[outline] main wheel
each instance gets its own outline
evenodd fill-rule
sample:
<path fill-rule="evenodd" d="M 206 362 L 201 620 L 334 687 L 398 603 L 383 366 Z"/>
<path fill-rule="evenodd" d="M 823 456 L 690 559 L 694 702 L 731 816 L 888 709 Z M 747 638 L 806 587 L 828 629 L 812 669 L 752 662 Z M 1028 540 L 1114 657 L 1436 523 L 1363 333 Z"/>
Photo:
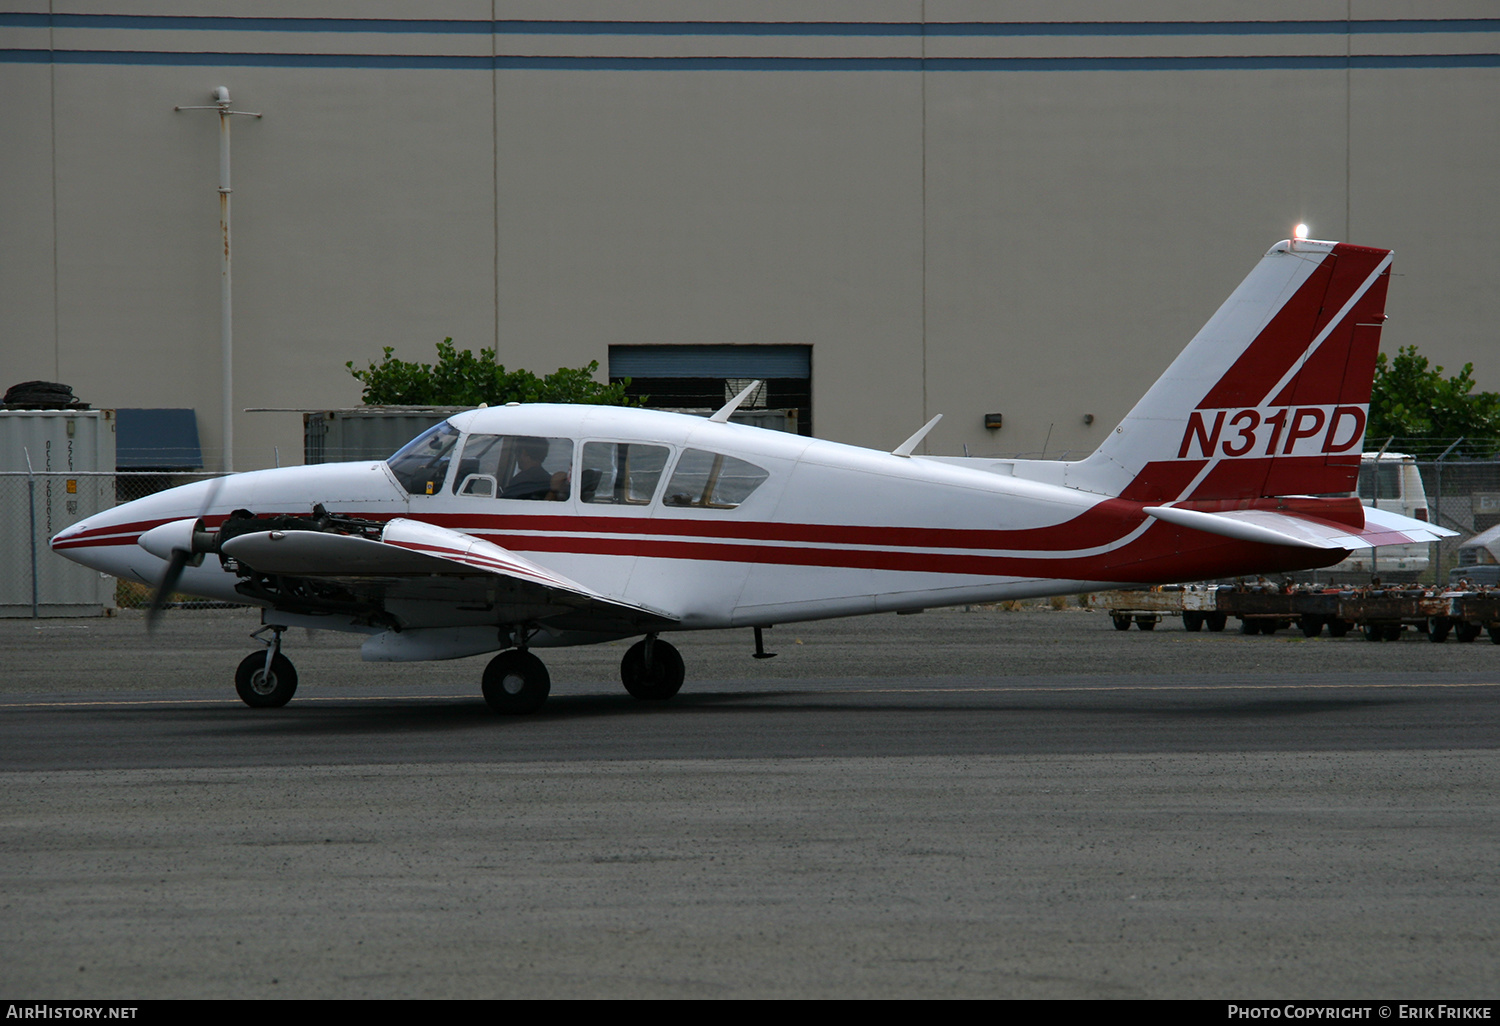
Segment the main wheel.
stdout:
<path fill-rule="evenodd" d="M 1228 614 L 1219 612 L 1207 614 L 1205 622 L 1209 631 L 1214 632 L 1220 632 L 1224 630 L 1227 624 Z"/>
<path fill-rule="evenodd" d="M 1441 643 L 1446 639 L 1452 627 L 1452 621 L 1445 617 L 1429 617 L 1427 624 L 1427 634 L 1430 641 L 1434 643 Z"/>
<path fill-rule="evenodd" d="M 482 678 L 482 688 L 485 700 L 493 711 L 504 714 L 522 714 L 534 712 L 542 706 L 550 692 L 550 675 L 541 660 L 527 651 L 512 649 L 500 653 L 487 664 Z"/>
<path fill-rule="evenodd" d="M 1189 632 L 1196 632 L 1200 631 L 1205 621 L 1205 615 L 1201 612 L 1189 611 L 1185 611 L 1181 614 L 1185 630 Z"/>
<path fill-rule="evenodd" d="M 1314 614 L 1303 614 L 1299 619 L 1299 624 L 1302 634 L 1307 638 L 1312 638 L 1320 635 L 1324 626 L 1324 619 Z"/>
<path fill-rule="evenodd" d="M 1132 623 L 1131 617 L 1118 614 L 1111 614 L 1114 628 L 1118 631 L 1125 631 L 1129 629 Z"/>
<path fill-rule="evenodd" d="M 646 641 L 637 642 L 627 652 L 621 662 L 621 679 L 627 691 L 636 699 L 663 701 L 671 698 L 680 690 L 685 678 L 685 667 L 680 653 L 671 645 L 658 639 L 652 643 L 651 663 L 649 667 L 646 662 Z"/>
<path fill-rule="evenodd" d="M 256 652 L 246 657 L 238 666 L 235 676 L 235 684 L 238 695 L 247 705 L 257 708 L 274 708 L 284 706 L 294 696 L 298 682 L 297 674 L 291 661 L 279 653 L 272 658 L 269 676 L 266 672 L 265 652 Z"/>

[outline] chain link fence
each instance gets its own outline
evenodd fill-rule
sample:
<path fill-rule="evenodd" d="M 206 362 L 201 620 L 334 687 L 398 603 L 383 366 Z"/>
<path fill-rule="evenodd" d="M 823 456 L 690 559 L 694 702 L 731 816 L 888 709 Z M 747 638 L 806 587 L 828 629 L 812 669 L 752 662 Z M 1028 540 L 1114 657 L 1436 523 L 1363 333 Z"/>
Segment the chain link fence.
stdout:
<path fill-rule="evenodd" d="M 1486 548 L 1460 548 L 1464 542 L 1500 524 L 1500 461 L 1476 460 L 1440 461 L 1433 460 L 1417 462 L 1427 501 L 1428 517 L 1434 524 L 1459 532 L 1459 536 L 1433 544 L 1432 574 L 1430 578 L 1434 583 L 1446 583 L 1452 569 L 1493 563 L 1496 557 Z"/>
<path fill-rule="evenodd" d="M 151 587 L 105 575 L 73 562 L 52 551 L 48 541 L 59 532 L 100 511 L 194 480 L 220 475 L 209 473 L 94 472 L 18 472 L 0 472 L 0 609 L 0 617 L 52 617 L 109 615 L 114 609 L 142 607 L 150 601 Z"/>

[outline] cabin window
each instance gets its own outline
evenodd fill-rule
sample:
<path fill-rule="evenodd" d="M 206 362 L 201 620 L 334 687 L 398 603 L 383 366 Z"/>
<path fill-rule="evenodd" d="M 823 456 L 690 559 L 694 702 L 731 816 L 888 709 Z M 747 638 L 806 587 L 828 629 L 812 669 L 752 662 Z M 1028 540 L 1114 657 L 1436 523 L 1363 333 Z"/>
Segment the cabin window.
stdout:
<path fill-rule="evenodd" d="M 453 486 L 454 494 L 492 498 L 541 501 L 562 501 L 569 497 L 574 443 L 570 438 L 485 434 L 473 433 L 465 441 Z"/>
<path fill-rule="evenodd" d="M 445 421 L 414 438 L 386 462 L 396 478 L 409 493 L 430 495 L 440 490 L 447 475 L 452 451 L 459 437 L 458 430 Z"/>
<path fill-rule="evenodd" d="M 670 451 L 666 446 L 637 443 L 613 442 L 589 442 L 584 444 L 579 493 L 584 503 L 626 505 L 645 505 L 650 503 L 664 470 Z"/>
<path fill-rule="evenodd" d="M 766 470 L 747 461 L 730 456 L 701 450 L 689 449 L 680 458 L 667 487 L 663 501 L 666 506 L 723 509 L 732 509 L 745 501 L 749 496 L 770 475 Z"/>

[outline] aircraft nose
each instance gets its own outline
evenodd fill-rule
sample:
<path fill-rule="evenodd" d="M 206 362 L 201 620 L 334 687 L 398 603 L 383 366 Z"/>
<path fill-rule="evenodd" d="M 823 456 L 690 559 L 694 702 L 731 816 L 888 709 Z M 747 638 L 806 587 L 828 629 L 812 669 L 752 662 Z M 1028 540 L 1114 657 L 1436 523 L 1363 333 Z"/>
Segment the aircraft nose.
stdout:
<path fill-rule="evenodd" d="M 119 570 L 113 565 L 119 561 L 108 557 L 134 546 L 141 529 L 120 515 L 120 506 L 91 516 L 66 528 L 51 538 L 49 545 L 52 551 L 73 561 L 94 569 L 119 574 Z"/>

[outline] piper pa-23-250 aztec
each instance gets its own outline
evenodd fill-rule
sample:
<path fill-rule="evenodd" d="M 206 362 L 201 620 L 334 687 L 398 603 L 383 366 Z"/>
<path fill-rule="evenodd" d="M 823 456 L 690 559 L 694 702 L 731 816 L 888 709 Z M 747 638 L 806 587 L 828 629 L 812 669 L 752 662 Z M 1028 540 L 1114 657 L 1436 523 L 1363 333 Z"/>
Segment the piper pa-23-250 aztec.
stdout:
<path fill-rule="evenodd" d="M 1391 262 L 1389 250 L 1295 239 L 1274 246 L 1096 451 L 1076 462 L 913 456 L 935 419 L 890 453 L 729 423 L 741 395 L 708 419 L 632 408 L 518 404 L 462 412 L 418 437 L 386 461 L 272 469 L 185 485 L 94 515 L 52 538 L 52 549 L 89 567 L 171 591 L 261 605 L 264 651 L 247 656 L 235 676 L 238 693 L 249 706 L 283 706 L 296 690 L 296 671 L 280 650 L 282 631 L 291 626 L 364 632 L 363 658 L 376 661 L 435 660 L 497 652 L 482 674 L 484 699 L 498 712 L 535 711 L 550 693 L 550 675 L 532 649 L 644 636 L 622 658 L 622 683 L 637 699 L 667 700 L 683 685 L 684 660 L 662 636 L 675 631 L 745 627 L 760 629 L 779 623 L 1331 565 L 1358 548 L 1429 541 L 1454 532 L 1359 503 L 1355 489 Z"/>

